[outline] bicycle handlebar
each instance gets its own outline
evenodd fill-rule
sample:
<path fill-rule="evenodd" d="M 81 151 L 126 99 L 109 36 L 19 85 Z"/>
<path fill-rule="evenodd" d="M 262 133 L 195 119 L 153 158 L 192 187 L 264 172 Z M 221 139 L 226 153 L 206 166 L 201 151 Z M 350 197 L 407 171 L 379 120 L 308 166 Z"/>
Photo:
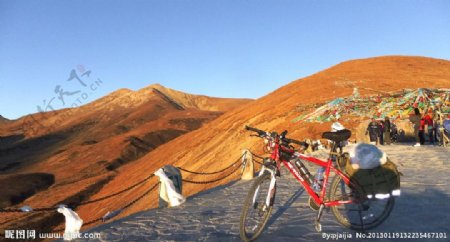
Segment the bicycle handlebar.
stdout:
<path fill-rule="evenodd" d="M 247 130 L 248 130 L 258 133 L 258 135 L 262 136 L 267 134 L 265 133 L 267 132 L 258 129 L 256 128 L 251 127 L 246 125 L 245 128 Z"/>
<path fill-rule="evenodd" d="M 293 139 L 285 138 L 285 137 L 281 139 L 288 143 L 292 143 L 297 144 L 304 147 L 306 148 L 304 149 L 308 148 L 308 144 L 305 142 L 300 141 Z M 252 127 L 246 125 L 245 128 L 247 130 L 252 131 L 258 133 L 259 136 L 265 136 L 269 133 L 268 132 Z M 287 134 L 287 131 L 286 131 L 280 136 L 284 136 Z"/>
<path fill-rule="evenodd" d="M 292 143 L 300 145 L 305 147 L 306 149 L 308 146 L 309 145 L 305 142 L 300 141 L 292 139 L 286 138 L 285 137 L 285 141 L 289 142 L 287 143 Z"/>

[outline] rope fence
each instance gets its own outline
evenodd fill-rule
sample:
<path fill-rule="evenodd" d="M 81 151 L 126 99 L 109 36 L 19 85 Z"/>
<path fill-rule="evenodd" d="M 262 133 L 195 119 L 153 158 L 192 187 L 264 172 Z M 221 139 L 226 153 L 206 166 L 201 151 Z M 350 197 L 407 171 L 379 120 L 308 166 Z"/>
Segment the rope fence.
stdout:
<path fill-rule="evenodd" d="M 196 181 L 184 179 L 181 180 L 184 182 L 195 184 L 206 184 L 215 183 L 215 182 L 223 180 L 228 177 L 235 173 L 240 167 L 241 166 L 235 166 L 237 167 L 228 174 L 220 178 L 214 179 L 215 180 L 201 181 Z"/>
<path fill-rule="evenodd" d="M 134 188 L 140 185 L 145 184 L 143 183 L 156 175 L 152 174 L 143 180 L 132 185 L 131 186 L 120 191 L 103 197 L 88 201 L 79 203 L 71 204 L 72 207 L 76 207 L 85 205 L 97 202 L 111 198 L 121 194 Z M 0 213 L 4 213 L 25 212 L 44 212 L 53 211 L 58 207 L 56 206 L 54 207 L 38 208 L 34 208 L 30 211 L 26 211 L 28 207 L 24 207 L 20 209 L 0 209 Z"/>
<path fill-rule="evenodd" d="M 233 175 L 240 168 L 244 169 L 243 165 L 238 165 L 241 160 L 244 165 L 244 158 L 246 154 L 245 151 L 237 160 L 225 168 L 211 172 L 193 171 L 180 167 L 175 167 L 180 170 L 187 173 L 204 176 L 223 173 L 227 170 L 231 170 L 224 175 L 216 179 L 208 180 L 196 180 L 182 179 L 183 182 L 200 185 L 215 183 L 223 180 Z M 101 217 L 93 219 L 83 223 L 84 226 L 93 224 L 102 221 L 104 222 L 116 216 L 125 210 L 129 208 L 148 195 L 160 184 L 156 183 L 135 199 L 122 206 L 118 209 L 108 213 Z M 88 201 L 76 203 L 70 203 L 70 207 L 75 208 L 86 205 L 95 203 L 118 196 L 139 186 L 144 184 L 156 175 L 153 172 L 151 175 L 140 181 L 126 188 L 114 193 Z M 62 203 L 53 207 L 49 207 L 33 208 L 28 206 L 24 206 L 20 208 L 6 208 L 0 209 L 0 213 L 17 213 L 40 212 L 56 212 L 57 208 L 64 207 L 68 207 Z M 255 162 L 262 165 L 262 162 L 255 160 L 255 158 L 263 160 L 263 158 L 250 152 L 252 155 L 254 163 Z M 56 233 L 63 232 L 64 228 L 59 228 L 52 231 Z M 229 169 L 233 167 L 233 169 Z"/>
<path fill-rule="evenodd" d="M 138 182 L 131 186 L 118 192 L 112 194 L 99 198 L 89 201 L 79 203 L 79 206 L 85 205 L 97 202 L 108 199 L 123 193 L 141 185 L 148 180 L 155 176 L 156 175 L 152 174 L 143 180 L 139 182 Z"/>
<path fill-rule="evenodd" d="M 243 156 L 241 156 L 237 161 L 226 167 L 220 170 L 212 172 L 200 172 L 192 171 L 185 169 L 181 167 L 176 167 L 182 171 L 193 174 L 204 175 L 208 175 L 217 174 L 222 172 L 228 169 L 233 166 L 241 160 Z"/>
<path fill-rule="evenodd" d="M 264 158 L 264 157 L 257 155 L 252 152 L 250 152 L 252 155 L 252 157 L 257 158 L 261 160 L 265 159 Z M 254 159 L 252 160 L 258 164 L 263 165 L 263 162 L 262 162 Z"/>

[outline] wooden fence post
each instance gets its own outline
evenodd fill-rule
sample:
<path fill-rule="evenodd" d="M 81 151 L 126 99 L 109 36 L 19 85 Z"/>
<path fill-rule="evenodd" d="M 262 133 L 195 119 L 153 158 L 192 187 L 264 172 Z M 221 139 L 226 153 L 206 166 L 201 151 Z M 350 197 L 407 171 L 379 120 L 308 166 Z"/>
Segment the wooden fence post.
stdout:
<path fill-rule="evenodd" d="M 243 168 L 244 169 L 242 173 L 241 179 L 244 180 L 250 180 L 254 178 L 254 167 L 253 156 L 251 152 L 248 150 L 246 148 L 243 152 L 242 158 Z"/>

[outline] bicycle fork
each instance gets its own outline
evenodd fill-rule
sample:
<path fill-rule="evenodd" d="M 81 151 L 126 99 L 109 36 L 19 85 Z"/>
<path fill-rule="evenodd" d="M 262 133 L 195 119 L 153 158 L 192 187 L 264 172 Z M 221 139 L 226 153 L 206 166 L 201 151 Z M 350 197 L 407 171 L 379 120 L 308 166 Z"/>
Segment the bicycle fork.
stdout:
<path fill-rule="evenodd" d="M 268 169 L 263 166 L 263 167 L 259 173 L 259 177 L 260 176 L 264 174 L 264 171 L 266 171 L 270 172 L 271 176 L 271 178 L 267 195 L 265 201 L 265 208 L 267 208 L 272 205 L 273 205 L 275 195 L 276 177 L 275 173 L 272 169 Z M 253 198 L 252 204 L 255 205 L 256 203 L 256 199 L 259 192 L 260 187 L 258 187 L 255 192 Z"/>

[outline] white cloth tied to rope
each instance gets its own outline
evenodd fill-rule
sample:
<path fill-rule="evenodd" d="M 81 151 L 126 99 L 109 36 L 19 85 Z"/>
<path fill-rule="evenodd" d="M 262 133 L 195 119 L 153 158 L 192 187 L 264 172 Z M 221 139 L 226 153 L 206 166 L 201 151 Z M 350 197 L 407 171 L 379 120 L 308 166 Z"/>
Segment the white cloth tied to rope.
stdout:
<path fill-rule="evenodd" d="M 57 212 L 62 213 L 65 217 L 65 223 L 64 240 L 66 240 L 70 241 L 70 240 L 78 238 L 79 232 L 80 234 L 80 229 L 83 223 L 83 221 L 78 215 L 78 214 L 69 208 L 65 207 L 61 207 L 57 209 Z"/>
<path fill-rule="evenodd" d="M 169 205 L 171 207 L 178 206 L 184 203 L 186 199 L 180 194 L 176 191 L 175 187 L 171 179 L 169 179 L 162 168 L 159 168 L 154 174 L 160 178 L 161 186 L 161 193 L 163 193 L 164 194 L 160 194 L 161 198 L 166 201 Z"/>

